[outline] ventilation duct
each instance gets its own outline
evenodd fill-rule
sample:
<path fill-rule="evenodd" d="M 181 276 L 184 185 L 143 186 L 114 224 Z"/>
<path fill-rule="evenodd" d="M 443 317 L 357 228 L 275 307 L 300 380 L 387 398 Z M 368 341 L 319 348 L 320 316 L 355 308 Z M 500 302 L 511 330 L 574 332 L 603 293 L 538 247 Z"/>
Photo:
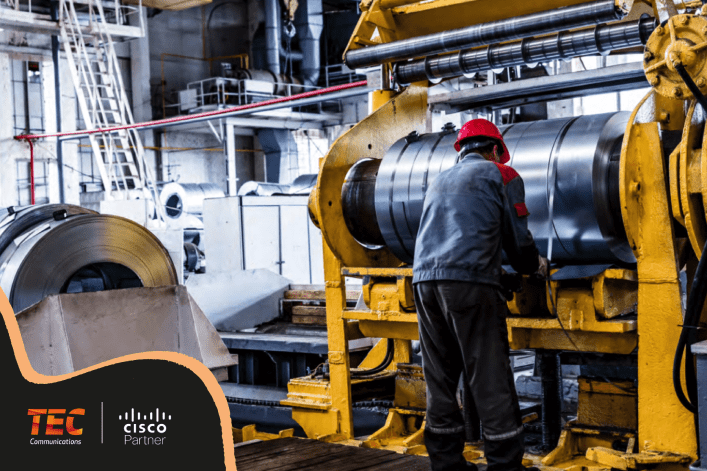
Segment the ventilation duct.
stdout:
<path fill-rule="evenodd" d="M 289 177 L 290 168 L 297 168 L 297 146 L 291 131 L 284 129 L 275 129 L 266 128 L 257 130 L 257 135 L 262 149 L 265 154 L 266 172 L 266 181 L 269 183 L 288 183 L 292 180 Z"/>
<path fill-rule="evenodd" d="M 323 17 L 322 0 L 300 0 L 300 4 L 295 15 L 295 25 L 302 53 L 302 64 L 301 68 L 304 84 L 308 86 L 316 86 L 318 82 L 320 71 L 320 40 L 323 29 Z"/>

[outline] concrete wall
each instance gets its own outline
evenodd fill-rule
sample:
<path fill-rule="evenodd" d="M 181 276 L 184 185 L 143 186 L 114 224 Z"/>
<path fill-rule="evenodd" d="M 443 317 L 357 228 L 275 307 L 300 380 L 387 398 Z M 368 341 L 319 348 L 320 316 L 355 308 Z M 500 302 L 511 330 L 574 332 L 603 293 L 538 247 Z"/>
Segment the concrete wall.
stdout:
<path fill-rule="evenodd" d="M 223 146 L 213 134 L 177 131 L 170 131 L 168 128 L 161 138 L 162 155 L 161 181 L 176 181 L 182 183 L 215 183 L 227 193 L 227 164 Z M 253 137 L 236 135 L 236 174 L 239 187 L 245 182 L 257 179 L 256 164 L 256 158 L 253 152 Z"/>
<path fill-rule="evenodd" d="M 17 46 L 0 45 L 0 51 L 5 50 L 14 52 L 0 52 L 0 101 L 6 105 L 4 113 L 0 114 L 0 147 L 3 151 L 0 155 L 0 165 L 3 170 L 0 174 L 0 208 L 18 204 L 17 175 L 18 163 L 28 163 L 30 156 L 28 143 L 14 140 L 14 102 L 12 76 L 12 60 L 26 60 L 39 62 L 40 66 L 43 92 L 42 103 L 30 103 L 30 106 L 42 106 L 44 116 L 44 129 L 46 133 L 57 132 L 54 79 L 54 68 L 49 51 L 36 46 L 47 46 L 40 41 L 30 41 L 23 44 L 34 43 L 35 46 Z M 55 203 L 60 201 L 59 170 L 57 159 L 57 139 L 47 139 L 34 142 L 34 156 L 38 166 L 43 161 L 48 162 L 48 191 L 49 201 Z M 78 205 L 79 197 L 77 146 L 64 143 L 63 168 L 65 202 Z M 61 74 L 62 114 L 63 131 L 76 130 L 76 106 L 74 90 L 66 63 L 62 62 Z M 26 47 L 26 53 L 21 49 Z"/>
<path fill-rule="evenodd" d="M 248 34 L 248 8 L 245 0 L 221 0 L 205 6 L 178 11 L 162 11 L 147 20 L 149 36 L 150 64 L 149 68 L 155 118 L 162 117 L 163 75 L 165 99 L 167 104 L 176 103 L 178 91 L 184 89 L 189 82 L 201 80 L 218 73 L 220 66 L 219 61 L 207 61 L 203 59 L 228 56 L 250 52 L 250 42 Z M 168 54 L 195 58 L 200 60 L 175 57 Z"/>

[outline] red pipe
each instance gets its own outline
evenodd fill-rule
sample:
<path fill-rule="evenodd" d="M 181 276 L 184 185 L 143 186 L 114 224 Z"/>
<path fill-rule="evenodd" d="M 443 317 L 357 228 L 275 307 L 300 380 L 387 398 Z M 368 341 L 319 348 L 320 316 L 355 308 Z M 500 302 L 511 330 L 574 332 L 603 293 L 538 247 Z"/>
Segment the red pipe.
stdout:
<path fill-rule="evenodd" d="M 38 139 L 50 137 L 60 137 L 76 135 L 85 135 L 131 129 L 138 129 L 142 127 L 186 121 L 207 117 L 215 117 L 235 111 L 250 109 L 306 98 L 363 86 L 367 85 L 367 81 L 360 81 L 302 93 L 286 97 L 219 110 L 190 115 L 132 124 L 98 129 L 49 134 L 39 135 L 21 135 L 15 136 L 15 139 Z"/>
<path fill-rule="evenodd" d="M 214 117 L 235 111 L 257 108 L 269 105 L 302 99 L 348 89 L 367 85 L 367 81 L 362 81 L 306 92 L 294 95 L 251 104 L 187 116 L 183 116 L 165 119 L 132 124 L 128 125 L 89 130 L 39 135 L 18 135 L 13 138 L 20 140 L 25 140 L 29 143 L 30 149 L 30 173 L 31 195 L 31 204 L 35 205 L 34 155 L 32 140 L 50 137 L 59 137 L 75 135 L 84 135 L 108 132 L 131 129 L 138 129 L 142 127 L 186 121 L 206 117 Z"/>
<path fill-rule="evenodd" d="M 33 143 L 31 139 L 27 139 L 30 149 L 30 182 L 31 188 L 30 201 L 31 205 L 35 205 L 35 188 L 34 165 L 34 160 Z"/>

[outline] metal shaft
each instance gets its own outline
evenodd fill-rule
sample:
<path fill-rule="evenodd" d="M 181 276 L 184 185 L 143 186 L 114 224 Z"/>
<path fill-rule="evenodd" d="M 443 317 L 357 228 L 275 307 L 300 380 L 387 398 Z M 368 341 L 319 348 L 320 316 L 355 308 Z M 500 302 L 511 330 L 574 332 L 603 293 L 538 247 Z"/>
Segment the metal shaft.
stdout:
<path fill-rule="evenodd" d="M 522 16 L 475 25 L 459 29 L 348 51 L 344 59 L 347 66 L 353 68 L 365 67 L 428 55 L 449 52 L 538 35 L 614 21 L 621 18 L 622 13 L 616 8 L 614 0 L 599 0 L 590 2 Z"/>
<path fill-rule="evenodd" d="M 479 49 L 461 51 L 457 54 L 434 56 L 409 62 L 396 63 L 395 72 L 396 82 L 406 84 L 427 79 L 435 83 L 442 79 L 494 69 L 548 61 L 558 59 L 569 59 L 574 57 L 604 53 L 615 50 L 644 45 L 656 26 L 655 19 L 647 17 L 635 21 L 611 25 L 603 24 L 590 29 L 572 32 L 561 32 L 553 36 L 521 40 L 511 43 L 493 45 Z"/>

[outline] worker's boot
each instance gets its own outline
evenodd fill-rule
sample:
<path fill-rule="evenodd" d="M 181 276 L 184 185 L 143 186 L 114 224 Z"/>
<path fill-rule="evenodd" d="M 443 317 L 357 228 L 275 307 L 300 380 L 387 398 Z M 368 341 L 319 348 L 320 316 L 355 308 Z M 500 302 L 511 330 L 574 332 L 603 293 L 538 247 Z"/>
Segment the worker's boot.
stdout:
<path fill-rule="evenodd" d="M 425 430 L 424 435 L 424 439 L 431 465 L 431 471 L 476 471 L 476 466 L 467 462 L 462 453 L 464 448 L 465 436 L 465 432 L 449 434 L 438 434 Z"/>
<path fill-rule="evenodd" d="M 488 464 L 487 471 L 524 471 L 525 469 L 522 463 L 524 452 L 524 439 L 522 433 L 514 437 L 503 440 L 484 440 L 484 453 Z"/>

